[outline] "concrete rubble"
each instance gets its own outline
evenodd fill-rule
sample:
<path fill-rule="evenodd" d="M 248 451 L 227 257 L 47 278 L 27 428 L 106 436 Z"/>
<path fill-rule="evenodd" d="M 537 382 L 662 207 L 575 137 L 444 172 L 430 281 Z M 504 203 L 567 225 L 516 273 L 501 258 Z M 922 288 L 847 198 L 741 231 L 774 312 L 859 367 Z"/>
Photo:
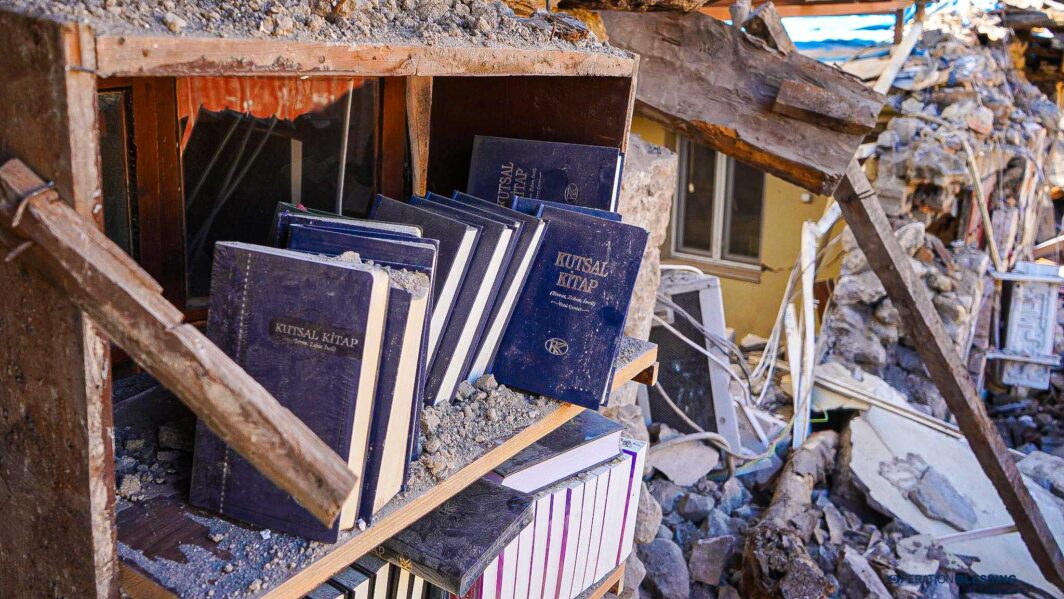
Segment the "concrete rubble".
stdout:
<path fill-rule="evenodd" d="M 767 447 L 744 429 L 740 460 L 724 456 L 711 468 L 674 468 L 679 452 L 720 451 L 718 443 L 683 438 L 694 431 L 676 431 L 658 422 L 646 426 L 638 409 L 611 408 L 628 430 L 651 441 L 647 484 L 639 511 L 638 550 L 629 561 L 628 582 L 646 574 L 640 587 L 627 586 L 621 597 L 738 597 L 949 598 L 1062 596 L 1039 572 L 993 488 L 957 429 L 896 310 L 847 228 L 838 239 L 839 270 L 817 339 L 817 385 L 812 395 L 818 423 L 801 449 L 791 449 L 787 436 Z M 1008 293 L 998 293 L 993 271 L 1011 272 L 1030 258 L 1033 245 L 1057 233 L 1049 197 L 1039 179 L 1060 136 L 1058 107 L 1014 70 L 995 15 L 974 12 L 965 25 L 957 15 L 937 14 L 901 72 L 866 166 L 900 243 L 969 370 L 1006 442 L 1028 456 L 1018 461 L 1025 482 L 1060 542 L 1064 541 L 1064 373 L 1053 368 L 1048 392 L 1003 385 L 988 357 L 1001 342 L 994 329 L 1008 319 Z M 747 363 L 731 365 L 737 379 L 758 371 L 748 388 L 759 400 L 748 410 L 787 422 L 794 413 L 788 374 L 757 369 L 765 352 L 784 352 L 782 343 L 748 334 L 737 345 Z M 984 224 L 973 184 L 973 170 L 981 181 L 991 222 Z M 1057 314 L 1055 355 L 1064 351 L 1064 310 Z M 985 242 L 993 235 L 997 257 Z M 837 383 L 822 387 L 821 376 Z"/>

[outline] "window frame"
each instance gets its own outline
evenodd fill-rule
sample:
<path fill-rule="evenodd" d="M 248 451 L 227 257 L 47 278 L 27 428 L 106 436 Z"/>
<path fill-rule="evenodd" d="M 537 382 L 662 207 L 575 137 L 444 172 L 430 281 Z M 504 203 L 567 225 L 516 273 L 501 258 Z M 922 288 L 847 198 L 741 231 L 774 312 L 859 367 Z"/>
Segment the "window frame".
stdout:
<path fill-rule="evenodd" d="M 681 261 L 707 267 L 716 273 L 736 278 L 759 280 L 761 269 L 761 260 L 764 220 L 765 189 L 762 185 L 759 231 L 758 256 L 748 261 L 726 257 L 725 244 L 727 210 L 734 202 L 734 194 L 729 194 L 729 181 L 734 184 L 734 159 L 720 152 L 715 152 L 715 161 L 712 203 L 712 222 L 710 252 L 683 246 L 683 221 L 686 204 L 689 155 L 692 141 L 685 136 L 677 135 L 676 140 L 678 160 L 678 172 L 670 225 L 669 257 Z"/>

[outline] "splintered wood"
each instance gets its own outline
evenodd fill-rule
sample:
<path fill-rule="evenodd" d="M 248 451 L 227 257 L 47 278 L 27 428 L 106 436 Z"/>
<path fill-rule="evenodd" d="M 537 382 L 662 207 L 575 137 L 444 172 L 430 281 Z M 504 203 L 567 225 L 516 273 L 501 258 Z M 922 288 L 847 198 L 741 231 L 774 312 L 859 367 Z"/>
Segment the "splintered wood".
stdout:
<path fill-rule="evenodd" d="M 884 97 L 863 85 L 856 78 L 801 54 L 776 50 L 744 32 L 700 13 L 682 14 L 663 13 L 645 14 L 602 12 L 601 17 L 614 44 L 640 55 L 637 101 L 641 112 L 686 136 L 813 192 L 829 195 L 840 182 L 865 133 L 873 126 Z M 778 19 L 765 12 L 755 12 L 759 25 L 770 32 Z M 773 110 L 779 100 L 781 106 L 796 106 L 786 117 Z M 831 112 L 831 105 L 852 108 L 852 115 Z M 784 40 L 777 47 L 794 47 Z M 804 99 L 797 96 L 799 87 L 804 91 Z"/>
<path fill-rule="evenodd" d="M 1046 579 L 1064 589 L 1064 559 L 1044 517 L 1023 482 L 1020 473 L 1005 444 L 986 412 L 985 408 L 924 286 L 918 279 L 905 252 L 898 243 L 875 193 L 860 166 L 854 161 L 835 195 L 860 247 L 893 303 L 899 310 L 906 329 L 918 332 L 911 337 L 929 375 L 956 419 L 979 463 L 994 486 L 1014 521 L 1027 547 Z"/>
<path fill-rule="evenodd" d="M 18 252 L 17 258 L 37 268 L 140 364 L 173 392 L 228 444 L 323 522 L 330 525 L 359 481 L 342 459 L 303 423 L 277 401 L 195 327 L 183 322 L 183 313 L 163 298 L 158 284 L 92 224 L 79 215 L 23 163 L 14 159 L 0 167 L 3 196 L 0 202 L 0 242 Z"/>

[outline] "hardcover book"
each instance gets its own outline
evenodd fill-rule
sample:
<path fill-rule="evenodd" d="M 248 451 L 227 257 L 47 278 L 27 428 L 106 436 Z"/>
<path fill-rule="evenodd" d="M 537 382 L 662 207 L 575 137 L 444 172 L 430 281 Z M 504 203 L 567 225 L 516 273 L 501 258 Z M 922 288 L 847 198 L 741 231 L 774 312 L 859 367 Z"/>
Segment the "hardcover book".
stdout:
<path fill-rule="evenodd" d="M 538 252 L 546 226 L 542 219 L 466 194 L 456 191 L 453 195 L 454 200 L 462 204 L 515 221 L 519 224 L 516 241 L 510 263 L 503 277 L 500 294 L 490 312 L 484 334 L 481 339 L 467 379 L 472 382 L 484 374 L 489 373 L 504 332 L 509 324 L 514 308 L 526 281 L 529 270 Z"/>
<path fill-rule="evenodd" d="M 499 383 L 597 410 L 607 395 L 629 305 L 648 236 L 647 231 L 641 228 L 551 207 L 543 206 L 542 218 L 549 224 L 537 258 L 511 320 L 522 325 L 507 328 L 495 361 L 494 374 Z"/>
<path fill-rule="evenodd" d="M 380 239 L 294 224 L 289 228 L 289 249 L 334 256 L 350 251 L 357 252 L 362 259 L 387 267 L 391 281 L 383 347 L 377 389 L 359 517 L 367 524 L 372 524 L 374 514 L 399 492 L 405 480 L 417 435 L 416 425 L 423 398 L 429 308 L 430 278 L 436 262 L 436 248 L 419 239 L 403 240 Z"/>
<path fill-rule="evenodd" d="M 433 288 L 434 308 L 430 323 L 428 354 L 430 359 L 436 355 L 440 339 L 453 311 L 455 300 L 478 244 L 481 229 L 419 207 L 378 195 L 370 213 L 372 218 L 393 222 L 417 225 L 422 229 L 425 237 L 438 240 L 439 250 Z"/>
<path fill-rule="evenodd" d="M 482 574 L 485 568 L 533 518 L 532 498 L 528 495 L 482 480 L 478 480 L 378 548 L 378 556 L 409 569 L 416 575 L 453 594 L 464 595 Z"/>
<path fill-rule="evenodd" d="M 527 198 L 518 196 L 514 198 L 511 204 L 511 208 L 516 211 L 529 215 L 538 216 L 542 207 L 547 206 L 564 209 L 617 222 L 622 222 L 622 218 L 620 214 L 616 212 L 538 199 Z"/>
<path fill-rule="evenodd" d="M 404 237 L 422 237 L 421 227 L 406 224 L 358 219 L 287 203 L 279 202 L 275 212 L 271 232 L 271 244 L 275 247 L 286 247 L 287 243 L 288 227 L 293 223 L 314 224 L 344 230 L 376 232 L 382 235 Z"/>
<path fill-rule="evenodd" d="M 485 477 L 504 486 L 526 492 L 532 492 L 580 471 L 616 457 L 619 450 L 623 426 L 597 412 L 585 410 L 499 466 Z"/>
<path fill-rule="evenodd" d="M 411 203 L 435 214 L 478 227 L 481 232 L 480 240 L 456 299 L 453 313 L 444 331 L 429 369 L 426 399 L 435 405 L 452 398 L 459 383 L 466 378 L 479 337 L 483 330 L 486 316 L 498 293 L 498 282 L 511 254 L 515 228 L 492 218 L 484 217 L 443 202 L 414 196 Z"/>
<path fill-rule="evenodd" d="M 397 570 L 386 561 L 371 555 L 364 555 L 350 566 L 368 577 L 371 582 L 369 593 L 369 599 L 389 599 L 394 596 L 390 584 L 393 570 Z"/>
<path fill-rule="evenodd" d="M 617 148 L 567 143 L 482 136 L 477 135 L 474 140 L 467 191 L 470 195 L 495 201 L 501 205 L 508 205 L 515 195 L 614 211 L 620 187 L 622 160 L 623 156 Z"/>
<path fill-rule="evenodd" d="M 250 244 L 221 242 L 216 245 L 211 284 L 211 302 L 207 329 L 209 338 L 340 455 L 359 478 L 363 478 L 388 300 L 388 276 L 383 270 L 365 265 Z M 336 542 L 339 530 L 354 526 L 361 493 L 353 492 L 336 523 L 327 528 L 214 435 L 201 421 L 197 426 L 190 500 L 195 505 L 262 526 L 325 542 Z"/>

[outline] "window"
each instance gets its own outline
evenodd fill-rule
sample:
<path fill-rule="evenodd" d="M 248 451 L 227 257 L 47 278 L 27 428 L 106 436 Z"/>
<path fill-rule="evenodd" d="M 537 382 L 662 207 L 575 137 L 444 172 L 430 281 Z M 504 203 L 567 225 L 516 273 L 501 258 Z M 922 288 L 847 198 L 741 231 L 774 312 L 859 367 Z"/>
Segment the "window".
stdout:
<path fill-rule="evenodd" d="M 191 304 L 205 304 L 209 289 L 214 243 L 221 240 L 266 244 L 277 201 L 289 202 L 332 212 L 356 215 L 365 214 L 377 185 L 376 152 L 379 91 L 376 80 L 343 78 L 201 78 L 179 79 L 177 90 L 178 117 L 185 128 L 181 146 L 184 175 L 188 298 Z"/>
<path fill-rule="evenodd" d="M 104 206 L 104 228 L 106 235 L 127 253 L 137 259 L 139 252 L 137 203 L 135 196 L 135 174 L 131 168 L 132 132 L 131 107 L 132 103 L 130 88 L 101 91 L 98 95 L 98 118 L 100 133 L 100 154 L 103 202 Z"/>
<path fill-rule="evenodd" d="M 680 137 L 679 144 L 680 171 L 673 220 L 671 252 L 673 256 L 711 263 L 717 262 L 749 269 L 759 269 L 765 174 L 754 168 L 687 139 Z"/>

